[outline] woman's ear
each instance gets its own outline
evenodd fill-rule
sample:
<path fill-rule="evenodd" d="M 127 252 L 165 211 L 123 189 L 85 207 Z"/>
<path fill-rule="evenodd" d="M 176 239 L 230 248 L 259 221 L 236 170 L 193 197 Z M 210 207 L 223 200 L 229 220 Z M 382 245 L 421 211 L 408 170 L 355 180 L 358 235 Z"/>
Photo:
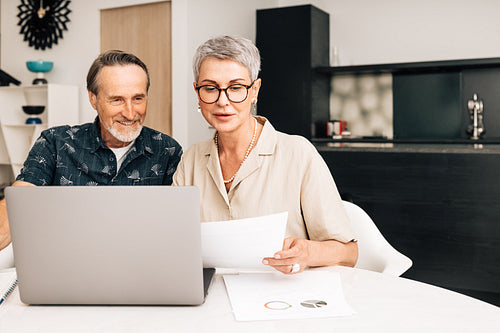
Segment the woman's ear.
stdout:
<path fill-rule="evenodd" d="M 252 86 L 254 93 L 254 94 L 253 98 L 252 103 L 255 101 L 256 103 L 257 101 L 258 94 L 261 86 L 261 80 L 260 78 L 255 80 L 253 86 Z"/>

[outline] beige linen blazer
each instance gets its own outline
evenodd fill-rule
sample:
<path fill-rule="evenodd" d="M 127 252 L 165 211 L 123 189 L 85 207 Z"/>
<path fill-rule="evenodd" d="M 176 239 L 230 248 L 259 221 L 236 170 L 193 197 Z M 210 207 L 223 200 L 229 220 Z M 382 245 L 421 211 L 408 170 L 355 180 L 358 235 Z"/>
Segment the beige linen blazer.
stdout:
<path fill-rule="evenodd" d="M 256 145 L 237 173 L 229 191 L 225 189 L 216 145 L 212 139 L 195 144 L 184 153 L 173 178 L 173 185 L 193 185 L 199 187 L 201 198 L 201 222 L 218 221 L 254 217 L 288 211 L 286 238 L 291 236 L 318 241 L 333 239 L 346 243 L 355 238 L 339 194 L 331 174 L 326 164 L 313 145 L 301 136 L 289 135 L 276 131 L 267 119 L 258 116 L 259 123 L 264 123 L 264 127 Z"/>

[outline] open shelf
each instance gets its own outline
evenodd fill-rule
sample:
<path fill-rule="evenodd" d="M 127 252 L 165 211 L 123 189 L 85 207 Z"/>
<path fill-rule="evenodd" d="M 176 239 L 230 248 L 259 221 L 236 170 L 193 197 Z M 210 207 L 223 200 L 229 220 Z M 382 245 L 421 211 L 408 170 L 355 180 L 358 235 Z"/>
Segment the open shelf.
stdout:
<path fill-rule="evenodd" d="M 0 166 L 0 180 L 8 179 L 12 181 L 18 174 L 33 144 L 43 130 L 53 126 L 62 125 L 74 125 L 78 123 L 78 87 L 70 85 L 50 84 L 43 85 L 19 86 L 0 87 L 0 101 L 2 105 L 2 111 L 0 115 Z M 22 105 L 41 105 L 45 106 L 44 112 L 37 116 L 42 120 L 42 124 L 26 124 L 26 119 L 30 116 L 23 112 Z M 10 166 L 9 172 L 6 171 L 5 166 Z"/>

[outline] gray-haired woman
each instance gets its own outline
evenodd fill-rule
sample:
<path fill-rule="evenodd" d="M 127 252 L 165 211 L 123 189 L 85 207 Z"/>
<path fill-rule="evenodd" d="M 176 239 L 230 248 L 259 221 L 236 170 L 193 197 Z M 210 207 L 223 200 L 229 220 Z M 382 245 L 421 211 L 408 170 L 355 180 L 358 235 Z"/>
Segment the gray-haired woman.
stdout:
<path fill-rule="evenodd" d="M 237 37 L 223 36 L 208 40 L 197 48 L 193 63 L 194 79 L 193 85 L 198 97 L 200 110 L 207 122 L 217 130 L 213 139 L 195 144 L 183 156 L 174 177 L 174 185 L 194 185 L 199 188 L 201 196 L 201 222 L 246 218 L 288 211 L 288 219 L 285 239 L 282 250 L 267 258 L 263 258 L 263 264 L 269 265 L 286 274 L 301 272 L 308 266 L 355 265 L 357 258 L 357 244 L 335 184 L 327 166 L 312 144 L 303 137 L 277 132 L 266 118 L 252 115 L 252 108 L 256 104 L 261 82 L 258 76 L 260 65 L 259 51 L 251 41 Z"/>

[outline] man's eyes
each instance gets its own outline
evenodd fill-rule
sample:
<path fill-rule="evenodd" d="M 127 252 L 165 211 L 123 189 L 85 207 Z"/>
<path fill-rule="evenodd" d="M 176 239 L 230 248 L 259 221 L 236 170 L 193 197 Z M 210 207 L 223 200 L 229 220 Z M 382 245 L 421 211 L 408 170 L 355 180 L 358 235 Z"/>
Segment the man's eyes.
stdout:
<path fill-rule="evenodd" d="M 118 98 L 114 98 L 110 99 L 110 103 L 113 105 L 119 105 L 124 103 L 124 99 L 122 98 L 116 97 Z M 140 96 L 138 97 L 134 97 L 133 100 L 134 103 L 140 103 L 144 102 L 146 98 L 144 96 Z"/>

